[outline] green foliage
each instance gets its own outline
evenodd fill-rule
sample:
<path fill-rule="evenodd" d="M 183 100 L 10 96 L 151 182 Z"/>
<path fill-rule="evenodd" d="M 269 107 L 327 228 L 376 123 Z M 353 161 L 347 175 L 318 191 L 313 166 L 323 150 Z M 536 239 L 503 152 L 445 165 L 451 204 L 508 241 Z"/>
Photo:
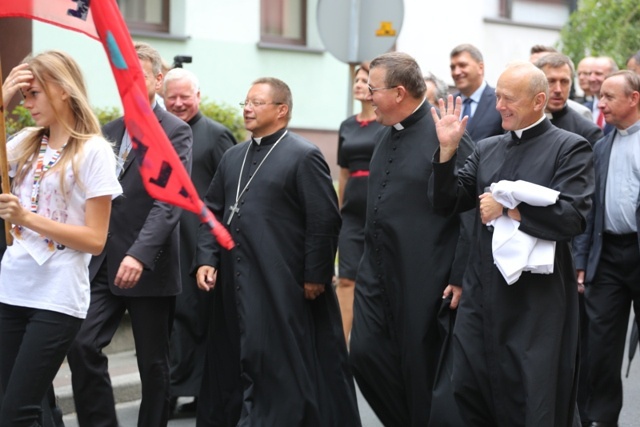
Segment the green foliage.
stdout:
<path fill-rule="evenodd" d="M 99 120 L 101 127 L 108 123 L 120 117 L 122 114 L 119 109 L 120 108 L 114 107 L 106 107 L 102 108 L 94 108 L 94 112 Z"/>
<path fill-rule="evenodd" d="M 210 101 L 205 97 L 201 99 L 200 110 L 204 115 L 220 123 L 228 128 L 232 133 L 238 142 L 243 142 L 246 138 L 246 132 L 243 119 L 240 108 L 218 103 Z"/>
<path fill-rule="evenodd" d="M 232 133 L 238 142 L 246 140 L 246 133 L 242 116 L 239 109 L 226 105 L 213 102 L 203 98 L 200 107 L 200 111 L 206 116 L 226 126 Z M 36 126 L 28 110 L 23 105 L 18 105 L 6 119 L 6 130 L 10 136 L 25 127 L 32 126 Z M 106 107 L 104 108 L 95 108 L 94 112 L 98 118 L 101 126 L 121 116 L 120 108 L 114 107 Z"/>
<path fill-rule="evenodd" d="M 6 117 L 6 126 L 7 134 L 11 135 L 26 127 L 35 126 L 35 122 L 33 120 L 29 111 L 22 105 L 18 105 L 12 110 L 11 115 Z M 107 107 L 105 108 L 95 108 L 94 112 L 98 118 L 101 125 L 103 125 L 121 116 L 119 109 L 115 107 Z"/>
<path fill-rule="evenodd" d="M 35 126 L 35 122 L 33 120 L 29 111 L 22 105 L 18 105 L 12 110 L 11 115 L 6 117 L 5 125 L 7 134 L 12 135 L 16 133 L 23 128 L 31 126 Z"/>
<path fill-rule="evenodd" d="M 625 68 L 628 57 L 640 49 L 640 32 L 637 27 L 640 22 L 640 2 L 636 0 L 580 0 L 576 11 L 572 13 L 568 22 L 561 31 L 560 46 L 562 52 L 571 57 L 576 65 L 584 56 L 609 56 L 613 58 L 620 68 Z"/>

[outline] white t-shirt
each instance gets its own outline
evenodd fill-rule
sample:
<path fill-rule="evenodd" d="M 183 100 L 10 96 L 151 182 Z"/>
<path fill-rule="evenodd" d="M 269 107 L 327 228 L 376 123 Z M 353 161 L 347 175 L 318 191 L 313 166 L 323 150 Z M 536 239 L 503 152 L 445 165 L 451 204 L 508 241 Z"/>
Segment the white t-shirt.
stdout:
<path fill-rule="evenodd" d="M 90 286 L 88 274 L 88 267 L 91 255 L 52 242 L 47 244 L 44 238 L 25 228 L 19 233 L 14 226 L 14 243 L 5 251 L 0 270 L 0 302 L 16 306 L 49 310 L 84 319 L 90 303 Z M 77 183 L 70 164 L 66 167 L 65 198 L 60 185 L 60 170 L 53 169 L 45 173 L 41 180 L 38 204 L 38 214 L 62 223 L 85 225 L 86 199 L 108 195 L 116 197 L 123 192 L 117 178 L 115 157 L 112 147 L 104 138 L 96 136 L 85 142 L 80 159 L 76 158 L 81 184 Z M 23 206 L 30 210 L 35 166 L 26 176 L 20 186 L 13 190 Z M 7 145 L 8 154 L 31 132 L 25 131 L 13 138 Z M 47 147 L 43 162 L 46 166 L 56 151 Z M 16 164 L 10 164 L 10 175 L 15 176 Z"/>

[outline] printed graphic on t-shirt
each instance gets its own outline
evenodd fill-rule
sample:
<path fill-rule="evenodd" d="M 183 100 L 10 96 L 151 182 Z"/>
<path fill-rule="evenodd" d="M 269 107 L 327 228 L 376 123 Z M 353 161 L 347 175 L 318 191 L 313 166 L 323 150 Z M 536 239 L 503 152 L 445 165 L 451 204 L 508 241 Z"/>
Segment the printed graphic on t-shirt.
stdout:
<path fill-rule="evenodd" d="M 49 171 L 42 179 L 40 184 L 37 210 L 37 214 L 61 223 L 66 223 L 68 218 L 68 208 L 67 204 L 72 190 L 75 185 L 74 177 L 71 168 L 67 168 L 64 189 L 65 191 L 63 195 L 60 186 L 60 172 L 56 170 Z M 65 246 L 58 243 L 47 237 L 21 226 L 16 226 L 11 230 L 17 242 L 22 245 L 25 249 L 36 261 L 40 265 L 44 264 L 53 254 L 57 250 L 64 250 Z M 26 187 L 22 185 L 14 190 L 24 206 L 25 198 L 22 194 Z M 27 176 L 24 181 L 29 183 L 29 176 Z"/>

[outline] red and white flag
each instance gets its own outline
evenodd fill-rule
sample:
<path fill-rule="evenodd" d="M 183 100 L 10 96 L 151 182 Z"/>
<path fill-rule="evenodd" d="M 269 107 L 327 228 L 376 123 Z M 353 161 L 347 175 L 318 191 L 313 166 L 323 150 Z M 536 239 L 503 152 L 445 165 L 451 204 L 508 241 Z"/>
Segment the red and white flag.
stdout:
<path fill-rule="evenodd" d="M 124 121 L 132 140 L 141 175 L 147 192 L 155 199 L 175 205 L 197 214 L 203 222 L 207 223 L 220 245 L 228 250 L 234 246 L 232 238 L 226 229 L 218 222 L 199 197 L 189 176 L 150 107 L 142 70 L 129 33 L 115 0 L 0 0 L 0 17 L 21 17 L 34 19 L 83 33 L 102 42 L 108 57 L 124 108 Z"/>

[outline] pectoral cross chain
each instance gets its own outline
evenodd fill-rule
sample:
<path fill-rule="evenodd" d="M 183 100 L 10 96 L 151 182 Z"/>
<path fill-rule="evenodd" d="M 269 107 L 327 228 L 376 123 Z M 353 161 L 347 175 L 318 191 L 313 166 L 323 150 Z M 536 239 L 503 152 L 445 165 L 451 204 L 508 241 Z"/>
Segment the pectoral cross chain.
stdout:
<path fill-rule="evenodd" d="M 227 225 L 230 225 L 234 215 L 240 211 L 240 207 L 239 209 L 238 204 L 237 201 L 235 204 L 229 207 L 229 209 L 231 212 L 227 222 Z"/>
<path fill-rule="evenodd" d="M 253 173 L 249 175 L 249 178 L 243 189 L 241 191 L 241 181 L 249 150 L 251 149 L 253 143 L 248 143 L 240 170 L 239 174 L 238 179 L 235 202 L 236 203 L 228 208 L 231 212 L 227 222 L 227 226 L 229 226 L 235 214 L 239 212 L 240 208 L 238 207 L 238 203 L 243 194 L 246 192 L 249 186 L 256 174 L 273 150 L 278 144 L 286 135 L 289 131 L 287 129 L 278 139 L 269 150 L 263 159 L 262 159 Z"/>

